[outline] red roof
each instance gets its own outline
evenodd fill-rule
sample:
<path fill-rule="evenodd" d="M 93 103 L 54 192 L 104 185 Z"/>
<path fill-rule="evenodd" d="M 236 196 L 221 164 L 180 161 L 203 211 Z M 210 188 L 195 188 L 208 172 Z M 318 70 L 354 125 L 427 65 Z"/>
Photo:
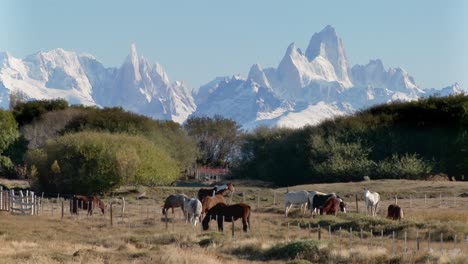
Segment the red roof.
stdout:
<path fill-rule="evenodd" d="M 228 174 L 229 172 L 229 170 L 224 168 L 215 168 L 205 167 L 202 167 L 198 168 L 199 173 L 212 174 Z"/>

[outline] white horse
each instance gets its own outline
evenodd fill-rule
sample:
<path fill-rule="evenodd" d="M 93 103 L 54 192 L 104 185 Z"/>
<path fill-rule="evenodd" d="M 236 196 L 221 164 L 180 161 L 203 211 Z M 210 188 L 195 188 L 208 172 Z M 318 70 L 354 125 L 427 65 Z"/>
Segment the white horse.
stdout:
<path fill-rule="evenodd" d="M 379 193 L 375 192 L 371 192 L 367 189 L 365 189 L 364 196 L 365 196 L 366 208 L 366 215 L 369 215 L 369 209 L 372 216 L 376 216 L 376 214 L 379 202 L 380 202 L 380 197 Z"/>
<path fill-rule="evenodd" d="M 186 223 L 190 222 L 191 223 L 195 226 L 197 225 L 197 222 L 201 216 L 202 212 L 202 203 L 196 198 L 188 198 L 184 199 L 184 208 L 186 216 Z"/>
<path fill-rule="evenodd" d="M 306 191 L 299 191 L 295 192 L 289 192 L 285 193 L 285 215 L 287 218 L 289 210 L 291 209 L 293 205 L 300 205 L 301 211 L 304 214 L 307 207 L 309 193 Z"/>

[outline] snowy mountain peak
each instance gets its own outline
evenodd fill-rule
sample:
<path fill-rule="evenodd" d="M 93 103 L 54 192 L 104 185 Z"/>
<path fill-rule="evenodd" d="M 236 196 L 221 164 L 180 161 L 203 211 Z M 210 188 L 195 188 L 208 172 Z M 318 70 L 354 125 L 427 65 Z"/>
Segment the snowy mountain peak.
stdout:
<path fill-rule="evenodd" d="M 320 56 L 326 59 L 332 64 L 337 77 L 344 87 L 351 87 L 352 85 L 351 81 L 349 77 L 349 64 L 341 38 L 339 38 L 334 28 L 328 25 L 320 32 L 313 35 L 306 50 L 305 55 L 309 61 L 313 61 L 316 58 Z"/>
<path fill-rule="evenodd" d="M 258 64 L 253 64 L 249 72 L 248 77 L 247 79 L 257 83 L 258 84 L 263 87 L 270 88 L 271 88 L 271 86 L 267 78 L 260 65 Z"/>
<path fill-rule="evenodd" d="M 292 42 L 288 47 L 285 54 L 285 58 L 287 56 L 293 57 L 294 56 L 300 55 L 303 55 L 302 51 L 296 46 L 295 42 Z"/>
<path fill-rule="evenodd" d="M 132 43 L 131 46 L 131 50 L 129 55 L 128 55 L 126 60 L 124 64 L 127 64 L 128 66 L 133 68 L 134 79 L 137 81 L 141 80 L 141 77 L 139 67 L 139 61 L 137 49 L 135 43 Z"/>

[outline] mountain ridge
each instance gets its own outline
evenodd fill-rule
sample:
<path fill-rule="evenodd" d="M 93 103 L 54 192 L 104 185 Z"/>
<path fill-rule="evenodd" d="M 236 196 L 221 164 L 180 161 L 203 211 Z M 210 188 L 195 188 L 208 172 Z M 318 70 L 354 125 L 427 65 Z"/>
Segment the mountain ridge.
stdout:
<path fill-rule="evenodd" d="M 10 93 L 21 93 L 25 99 L 49 99 L 61 97 L 73 104 L 95 105 L 99 107 L 121 106 L 125 109 L 157 119 L 166 119 L 181 123 L 191 116 L 208 116 L 221 115 L 233 119 L 247 129 L 253 129 L 259 125 L 274 126 L 299 127 L 309 124 L 316 124 L 325 119 L 354 112 L 369 106 L 394 101 L 409 101 L 428 96 L 457 94 L 463 92 L 457 83 L 440 89 L 424 89 L 419 87 L 411 75 L 399 67 L 385 69 L 383 62 L 379 59 L 370 60 L 367 64 L 350 66 L 342 40 L 332 26 L 328 25 L 320 32 L 313 34 L 304 53 L 293 41 L 287 48 L 277 67 L 262 68 L 258 63 L 251 66 L 246 78 L 235 75 L 231 77 L 218 77 L 202 86 L 194 93 L 183 80 L 171 82 L 162 65 L 156 62 L 152 64 L 143 56 L 139 56 L 136 44 L 131 44 L 129 53 L 119 67 L 106 67 L 91 54 L 66 51 L 60 48 L 45 52 L 38 52 L 21 59 L 14 58 L 7 52 L 0 52 L 0 107 L 7 108 Z"/>

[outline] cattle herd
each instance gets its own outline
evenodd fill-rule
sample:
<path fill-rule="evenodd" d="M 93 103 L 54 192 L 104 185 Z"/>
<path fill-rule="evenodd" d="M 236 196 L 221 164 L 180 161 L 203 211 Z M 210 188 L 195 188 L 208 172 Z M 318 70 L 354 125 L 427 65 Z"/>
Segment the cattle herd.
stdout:
<path fill-rule="evenodd" d="M 212 187 L 207 189 L 203 188 L 198 191 L 197 197 L 190 198 L 184 194 L 171 194 L 165 200 L 161 213 L 167 217 L 170 208 L 174 215 L 174 208 L 181 208 L 185 217 L 186 223 L 190 223 L 196 226 L 199 221 L 202 223 L 203 230 L 208 230 L 211 219 L 217 221 L 218 225 L 218 230 L 223 231 L 223 222 L 232 222 L 242 218 L 243 228 L 245 232 L 250 228 L 250 217 L 251 207 L 244 203 L 227 205 L 223 196 L 227 191 L 234 192 L 234 187 L 232 183 Z M 339 212 L 346 213 L 346 204 L 340 196 L 335 193 L 325 193 L 317 191 L 310 191 L 301 191 L 287 192 L 284 194 L 285 212 L 286 217 L 293 206 L 299 206 L 304 216 L 309 209 L 311 217 L 318 214 L 337 215 Z M 92 214 L 94 207 L 100 208 L 103 214 L 106 207 L 102 201 L 95 196 L 80 196 L 76 195 L 71 202 L 71 212 L 77 214 L 78 208 L 87 210 L 88 214 Z M 365 188 L 364 195 L 367 215 L 376 216 L 376 214 L 380 200 L 380 195 L 376 192 L 372 192 Z M 391 204 L 388 208 L 388 212 L 387 217 L 394 220 L 399 220 L 403 218 L 403 210 L 398 204 Z"/>

